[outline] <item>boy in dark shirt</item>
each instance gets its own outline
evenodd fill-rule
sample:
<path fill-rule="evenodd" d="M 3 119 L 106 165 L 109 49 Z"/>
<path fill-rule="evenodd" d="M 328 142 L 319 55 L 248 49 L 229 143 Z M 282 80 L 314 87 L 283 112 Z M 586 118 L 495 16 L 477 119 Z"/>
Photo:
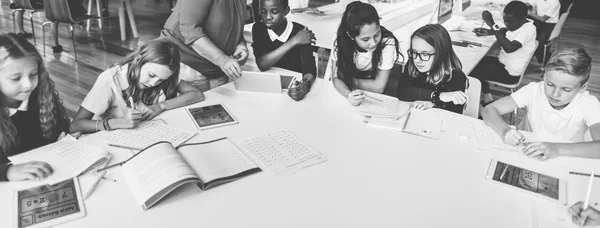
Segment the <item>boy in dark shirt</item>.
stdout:
<path fill-rule="evenodd" d="M 302 81 L 294 83 L 294 87 L 291 88 L 288 93 L 291 98 L 297 101 L 303 99 L 310 89 L 315 79 L 316 73 L 316 64 L 313 55 L 311 45 L 315 41 L 314 34 L 304 26 L 294 22 L 289 21 L 285 17 L 290 11 L 288 0 L 260 0 L 260 13 L 262 21 L 254 24 L 252 30 L 253 41 L 252 46 L 258 67 L 262 71 L 274 66 L 302 73 L 303 77 Z"/>

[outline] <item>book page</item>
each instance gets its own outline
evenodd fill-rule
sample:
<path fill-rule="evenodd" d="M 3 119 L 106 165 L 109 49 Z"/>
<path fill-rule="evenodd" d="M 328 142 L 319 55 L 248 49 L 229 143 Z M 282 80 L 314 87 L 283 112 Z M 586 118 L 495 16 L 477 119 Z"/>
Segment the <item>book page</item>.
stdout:
<path fill-rule="evenodd" d="M 249 149 L 252 155 L 276 175 L 281 174 L 294 172 L 327 161 L 327 158 L 323 155 L 303 142 L 290 132 L 286 130 L 282 130 L 262 136 L 249 139 L 245 141 L 245 147 Z"/>
<path fill-rule="evenodd" d="M 122 165 L 122 170 L 124 178 L 128 185 L 136 202 L 145 210 L 151 206 L 175 188 L 183 184 L 193 180 L 199 181 L 197 176 L 194 171 L 170 143 L 163 142 L 157 144 L 138 153 L 132 158 Z"/>
<path fill-rule="evenodd" d="M 398 119 L 385 118 L 375 117 L 370 117 L 366 120 L 364 121 L 366 122 L 371 126 L 386 128 L 394 130 L 402 131 L 403 128 L 406 122 L 406 118 L 407 116 L 406 115 Z"/>
<path fill-rule="evenodd" d="M 440 138 L 442 123 L 442 119 L 438 118 L 431 112 L 429 112 L 417 109 L 412 109 L 407 117 L 406 123 L 403 129 L 404 132 L 413 134 L 429 138 L 436 139 Z"/>
<path fill-rule="evenodd" d="M 480 145 L 480 150 L 493 151 L 497 151 L 522 152 L 524 146 L 522 145 L 513 146 L 506 144 L 498 134 L 481 120 L 474 120 L 469 123 L 471 131 L 468 133 L 470 140 Z M 535 134 L 531 132 L 519 131 L 525 138 L 524 143 L 540 141 Z"/>
<path fill-rule="evenodd" d="M 44 180 L 44 183 L 51 185 L 55 184 L 61 181 L 69 179 L 77 176 L 95 164 L 102 163 L 106 160 L 110 159 L 111 155 L 103 149 L 95 146 L 86 144 L 81 142 L 69 135 L 59 141 L 15 156 L 9 157 L 12 163 L 17 164 L 25 163 L 31 161 L 40 161 L 48 163 L 53 169 L 54 173 Z"/>
<path fill-rule="evenodd" d="M 251 169 L 258 168 L 246 155 L 227 138 L 222 138 L 207 143 L 187 144 L 182 145 L 177 149 L 180 153 L 195 171 L 200 178 L 202 182 L 206 183 L 214 180 L 220 178 L 230 177 Z"/>
<path fill-rule="evenodd" d="M 106 140 L 109 145 L 118 147 L 120 146 L 140 150 L 157 142 L 163 141 L 167 141 L 175 146 L 179 145 L 193 137 L 197 133 L 184 130 L 166 124 L 159 120 L 155 120 L 153 121 L 147 121 L 132 129 L 119 129 L 110 132 Z"/>
<path fill-rule="evenodd" d="M 357 106 L 358 111 L 361 115 L 377 117 L 384 118 L 389 118 L 398 119 L 407 114 L 410 108 L 411 102 L 407 102 L 401 101 L 396 98 L 383 95 L 376 95 L 372 93 L 368 93 L 367 97 L 363 101 L 359 106 Z"/>

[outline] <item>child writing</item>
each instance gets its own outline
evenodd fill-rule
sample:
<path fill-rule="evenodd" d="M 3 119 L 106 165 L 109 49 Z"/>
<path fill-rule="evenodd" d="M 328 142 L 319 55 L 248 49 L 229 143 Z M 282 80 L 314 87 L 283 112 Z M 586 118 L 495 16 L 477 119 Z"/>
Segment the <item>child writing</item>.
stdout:
<path fill-rule="evenodd" d="M 52 174 L 53 170 L 51 166 L 44 162 L 34 161 L 22 164 L 11 165 L 6 157 L 14 155 L 52 143 L 64 136 L 64 132 L 68 132 L 69 121 L 59 95 L 40 55 L 36 48 L 24 38 L 12 33 L 0 35 L 0 181 L 14 181 L 32 179 L 42 179 Z"/>
<path fill-rule="evenodd" d="M 353 105 L 358 106 L 367 97 L 363 90 L 378 93 L 383 93 L 385 89 L 393 67 L 398 59 L 400 54 L 398 41 L 392 33 L 380 24 L 379 16 L 376 10 L 372 5 L 358 1 L 355 1 L 347 5 L 342 17 L 340 25 L 337 32 L 337 36 L 334 42 L 332 54 L 332 73 L 334 88 Z"/>
<path fill-rule="evenodd" d="M 470 75 L 481 80 L 482 86 L 482 103 L 484 106 L 493 101 L 487 81 L 495 81 L 507 84 L 514 84 L 518 82 L 526 67 L 530 58 L 535 50 L 536 28 L 531 21 L 527 19 L 527 5 L 519 1 L 511 1 L 505 7 L 503 11 L 503 18 L 506 28 L 501 28 L 496 24 L 490 12 L 485 10 L 481 15 L 486 24 L 493 28 L 493 30 L 485 29 L 475 29 L 476 35 L 483 35 L 494 34 L 501 48 L 497 58 L 488 56 L 484 57 L 472 71 Z"/>
<path fill-rule="evenodd" d="M 443 109 L 461 114 L 463 110 L 464 104 L 470 99 L 466 93 L 467 79 L 461 68 L 462 66 L 460 61 L 453 50 L 451 39 L 449 34 L 444 27 L 438 24 L 428 24 L 418 29 L 412 34 L 410 48 L 408 52 L 409 57 L 405 69 L 398 80 L 397 91 L 397 95 L 398 99 L 406 101 L 413 101 L 417 100 L 426 101 L 431 101 L 434 107 Z"/>
<path fill-rule="evenodd" d="M 511 112 L 516 108 L 527 108 L 527 114 L 517 129 L 535 133 L 538 138 L 554 142 L 542 142 L 526 143 L 523 152 L 527 156 L 544 160 L 558 156 L 571 156 L 593 158 L 600 158 L 600 103 L 597 98 L 591 95 L 586 91 L 591 69 L 591 59 L 583 48 L 570 48 L 556 52 L 550 59 L 545 69 L 544 80 L 540 82 L 532 82 L 511 95 L 496 101 L 484 108 L 482 115 L 486 124 L 502 137 L 505 143 L 515 145 L 525 140 L 522 134 L 505 123 L 501 116 Z M 593 142 L 584 142 L 584 135 L 589 129 Z"/>
<path fill-rule="evenodd" d="M 73 132 L 91 133 L 103 130 L 109 130 L 125 128 L 132 128 L 142 121 L 151 119 L 164 111 L 199 102 L 204 100 L 204 95 L 188 83 L 179 79 L 180 56 L 177 46 L 166 39 L 156 39 L 147 42 L 139 49 L 111 68 L 100 74 L 94 85 L 83 101 L 70 127 Z M 177 93 L 182 94 L 177 97 Z"/>
<path fill-rule="evenodd" d="M 583 209 L 584 203 L 580 201 L 573 205 L 569 208 L 569 212 L 572 216 L 572 222 L 578 225 L 589 226 L 596 226 L 600 225 L 600 211 L 597 210 L 591 206 L 589 206 L 585 209 Z"/>
<path fill-rule="evenodd" d="M 288 95 L 293 99 L 297 101 L 303 99 L 310 89 L 315 79 L 316 71 L 316 64 L 313 56 L 313 52 L 310 44 L 315 41 L 314 34 L 304 26 L 286 19 L 286 15 L 290 12 L 290 8 L 288 4 L 288 0 L 260 0 L 260 14 L 262 18 L 262 22 L 258 22 L 253 25 L 252 31 L 253 41 L 252 45 L 257 64 L 260 70 L 264 71 L 273 66 L 283 68 L 302 73 L 303 77 L 300 83 L 295 82 L 295 86 L 288 91 Z"/>

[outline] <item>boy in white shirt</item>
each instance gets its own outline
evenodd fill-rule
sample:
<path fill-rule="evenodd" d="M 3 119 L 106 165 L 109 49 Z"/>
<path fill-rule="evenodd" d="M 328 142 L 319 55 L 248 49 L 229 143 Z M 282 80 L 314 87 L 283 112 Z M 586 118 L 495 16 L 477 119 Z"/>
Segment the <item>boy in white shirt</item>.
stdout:
<path fill-rule="evenodd" d="M 535 53 L 538 63 L 542 63 L 544 45 L 548 40 L 550 35 L 559 19 L 559 14 L 561 7 L 561 3 L 557 0 L 534 0 L 530 3 L 527 3 L 529 9 L 528 18 L 532 19 L 537 30 L 537 38 L 539 45 Z"/>
<path fill-rule="evenodd" d="M 489 11 L 483 11 L 482 17 L 486 24 L 492 28 L 492 30 L 484 28 L 482 29 L 475 29 L 476 35 L 495 35 L 501 49 L 497 57 L 485 56 L 472 71 L 470 75 L 481 80 L 482 86 L 482 105 L 487 105 L 493 101 L 490 91 L 489 85 L 487 81 L 494 81 L 509 84 L 514 84 L 518 82 L 520 77 L 524 72 L 530 58 L 535 50 L 536 29 L 532 21 L 527 19 L 527 5 L 519 1 L 512 1 L 505 6 L 503 13 L 503 20 L 506 27 L 502 28 L 494 22 L 494 19 Z"/>
<path fill-rule="evenodd" d="M 522 134 L 505 123 L 501 116 L 511 112 L 516 108 L 526 108 L 528 113 L 518 129 L 533 132 L 539 139 L 550 142 L 540 142 L 526 143 L 522 153 L 530 157 L 544 160 L 558 156 L 571 156 L 591 158 L 600 158 L 600 103 L 597 98 L 589 94 L 587 90 L 587 82 L 590 76 L 591 64 L 591 59 L 583 48 L 569 48 L 557 52 L 550 58 L 545 70 L 544 81 L 540 82 L 533 82 L 522 88 L 510 96 L 505 97 L 485 107 L 482 114 L 485 123 L 501 136 L 506 144 L 515 145 L 522 143 L 525 139 Z M 584 134 L 589 130 L 593 142 L 584 142 Z"/>

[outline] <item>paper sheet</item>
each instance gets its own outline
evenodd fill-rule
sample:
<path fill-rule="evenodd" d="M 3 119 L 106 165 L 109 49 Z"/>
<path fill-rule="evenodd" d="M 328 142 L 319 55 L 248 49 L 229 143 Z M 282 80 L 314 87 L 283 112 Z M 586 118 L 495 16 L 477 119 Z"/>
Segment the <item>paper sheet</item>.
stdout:
<path fill-rule="evenodd" d="M 187 131 L 165 124 L 161 121 L 148 121 L 141 124 L 137 127 L 133 129 L 121 129 L 110 132 L 106 140 L 109 145 L 123 146 L 138 149 L 142 149 L 155 143 L 161 141 L 168 141 L 175 147 L 181 144 L 196 135 L 196 132 Z"/>

